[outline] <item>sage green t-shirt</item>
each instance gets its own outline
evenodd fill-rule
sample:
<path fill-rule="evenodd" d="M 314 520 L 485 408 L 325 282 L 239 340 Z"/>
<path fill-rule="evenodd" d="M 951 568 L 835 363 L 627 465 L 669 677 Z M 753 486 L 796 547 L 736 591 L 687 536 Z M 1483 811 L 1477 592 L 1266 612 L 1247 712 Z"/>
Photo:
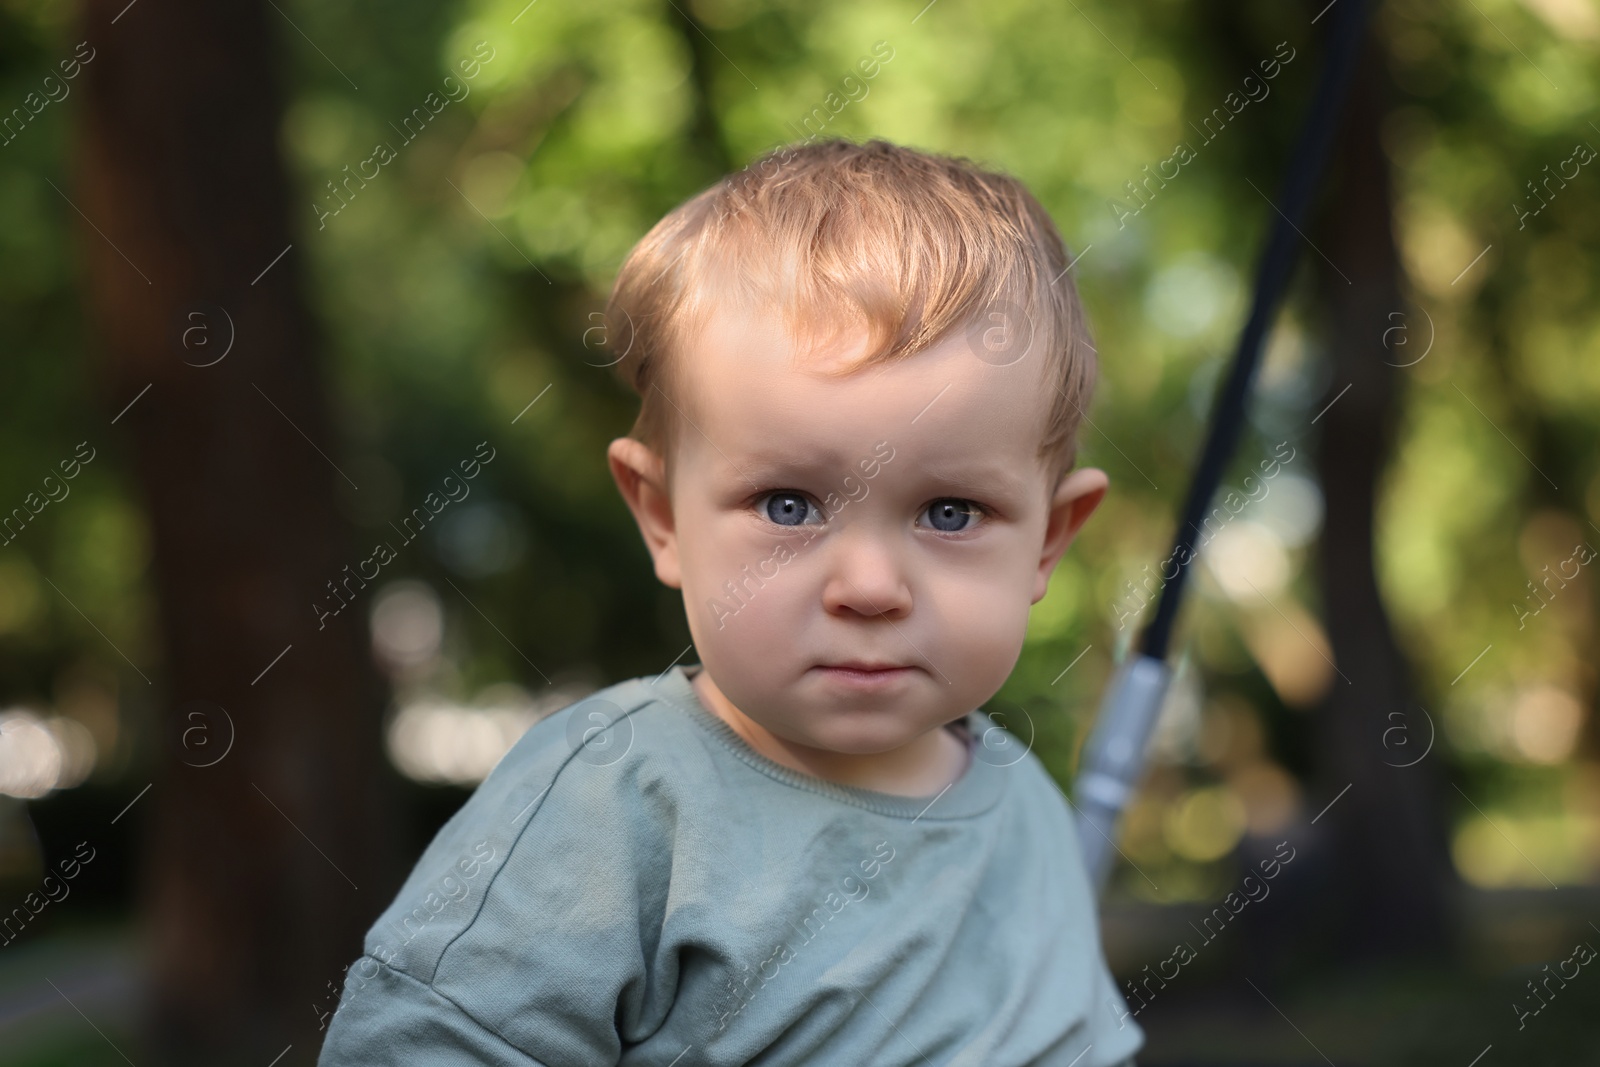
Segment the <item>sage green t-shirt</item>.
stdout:
<path fill-rule="evenodd" d="M 321 1067 L 382 1065 L 560 1067 L 649 1064 L 658 1067 L 1100 1067 L 1128 1062 L 1143 1040 L 1102 959 L 1094 904 L 1065 799 L 1025 743 L 976 710 L 953 725 L 972 753 L 965 773 L 936 797 L 913 798 L 839 785 L 788 769 L 758 753 L 696 698 L 693 666 L 616 684 L 540 721 L 523 736 L 433 840 L 395 900 L 366 935 L 363 955 L 351 966 L 319 1060 Z"/>

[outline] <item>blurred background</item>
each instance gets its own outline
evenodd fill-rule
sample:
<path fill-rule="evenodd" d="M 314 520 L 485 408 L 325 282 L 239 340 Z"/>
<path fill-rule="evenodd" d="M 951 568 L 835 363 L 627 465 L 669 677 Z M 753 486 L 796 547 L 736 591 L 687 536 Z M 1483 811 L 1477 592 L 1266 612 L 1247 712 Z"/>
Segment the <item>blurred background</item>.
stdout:
<path fill-rule="evenodd" d="M 318 4 L 0 0 L 0 872 L 0 1061 L 22 1065 L 311 1063 L 359 942 L 431 835 L 529 724 L 598 687 L 694 660 L 680 596 L 660 586 L 604 463 L 605 443 L 629 430 L 637 401 L 617 383 L 599 312 L 621 257 L 663 212 L 771 147 L 812 137 L 883 138 L 979 160 L 1024 178 L 1061 226 L 1094 327 L 1103 372 L 1081 451 L 1114 485 L 1036 607 L 1018 669 L 988 707 L 1068 786 L 1103 686 L 1153 603 L 1213 393 L 1245 314 L 1256 256 L 1323 53 L 1329 3 L 893 0 L 532 0 Z M 1600 738 L 1596 731 L 1595 553 L 1600 541 L 1597 88 L 1600 12 L 1592 0 L 1387 0 L 1380 4 L 1331 162 L 1179 628 L 1180 667 L 1103 910 L 1106 947 L 1157 1064 L 1566 1064 L 1600 1061 L 1600 978 L 1582 966 L 1600 940 Z"/>

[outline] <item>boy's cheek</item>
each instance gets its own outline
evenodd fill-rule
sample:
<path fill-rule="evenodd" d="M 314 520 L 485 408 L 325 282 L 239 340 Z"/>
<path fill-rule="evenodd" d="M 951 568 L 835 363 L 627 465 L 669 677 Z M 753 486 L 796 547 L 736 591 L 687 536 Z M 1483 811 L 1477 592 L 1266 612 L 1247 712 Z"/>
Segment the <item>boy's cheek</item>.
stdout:
<path fill-rule="evenodd" d="M 737 535 L 712 539 L 701 536 L 693 529 L 681 529 L 676 544 L 676 563 L 685 599 L 686 610 L 699 619 L 714 634 L 724 633 L 736 625 L 742 630 L 764 603 L 773 600 L 774 584 L 788 580 L 787 566 L 779 566 L 774 574 L 774 565 L 768 562 L 773 546 L 751 536 L 749 531 L 736 531 Z"/>
<path fill-rule="evenodd" d="M 944 626 L 935 636 L 947 655 L 961 657 L 964 667 L 977 675 L 995 678 L 996 689 L 1005 680 L 1020 653 L 1028 626 L 1031 585 L 1020 585 L 1017 577 L 1002 570 L 987 569 L 968 572 L 960 580 L 932 578 L 920 582 L 922 599 L 913 607 L 913 615 L 924 610 L 929 618 L 955 621 Z M 938 653 L 925 648 L 928 657 L 937 660 Z M 950 670 L 939 661 L 940 669 Z"/>

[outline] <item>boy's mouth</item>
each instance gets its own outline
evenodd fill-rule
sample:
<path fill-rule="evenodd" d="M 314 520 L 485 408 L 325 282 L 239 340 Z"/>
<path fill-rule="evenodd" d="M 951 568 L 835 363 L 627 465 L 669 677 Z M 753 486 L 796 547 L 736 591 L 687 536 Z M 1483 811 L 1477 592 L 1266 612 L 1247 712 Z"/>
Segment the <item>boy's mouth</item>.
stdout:
<path fill-rule="evenodd" d="M 833 664 L 818 664 L 814 669 L 833 682 L 858 689 L 879 689 L 893 685 L 910 676 L 917 668 L 912 666 L 882 662 L 873 662 L 856 660 Z"/>

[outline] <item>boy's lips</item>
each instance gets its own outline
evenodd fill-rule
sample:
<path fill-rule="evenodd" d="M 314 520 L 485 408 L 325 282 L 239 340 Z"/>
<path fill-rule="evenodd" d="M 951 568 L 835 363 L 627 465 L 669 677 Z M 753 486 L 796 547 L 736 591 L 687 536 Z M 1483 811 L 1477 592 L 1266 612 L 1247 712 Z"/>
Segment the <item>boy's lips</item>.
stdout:
<path fill-rule="evenodd" d="M 857 691 L 876 691 L 895 686 L 912 675 L 917 668 L 913 666 L 881 662 L 850 661 L 837 664 L 820 664 L 813 668 L 825 679 L 831 683 Z"/>
<path fill-rule="evenodd" d="M 818 667 L 826 669 L 836 669 L 863 672 L 909 669 L 912 665 L 883 661 L 850 660 L 834 663 L 828 663 L 818 664 Z"/>

